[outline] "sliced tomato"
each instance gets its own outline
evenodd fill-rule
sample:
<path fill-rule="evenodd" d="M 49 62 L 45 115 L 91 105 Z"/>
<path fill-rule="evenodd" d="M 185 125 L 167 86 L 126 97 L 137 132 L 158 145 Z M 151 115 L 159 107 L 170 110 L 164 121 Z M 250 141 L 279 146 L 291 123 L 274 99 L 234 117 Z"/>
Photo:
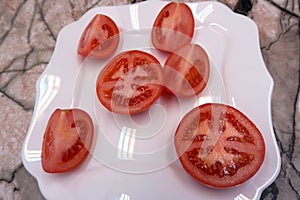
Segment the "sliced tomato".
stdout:
<path fill-rule="evenodd" d="M 167 91 L 170 91 L 176 95 L 183 97 L 190 97 L 199 94 L 205 87 L 207 85 L 210 73 L 210 64 L 208 56 L 206 52 L 200 45 L 196 44 L 188 44 L 173 52 L 167 59 L 164 65 L 165 86 L 167 89 Z"/>
<path fill-rule="evenodd" d="M 41 158 L 42 166 L 45 172 L 52 173 L 59 173 L 69 171 L 75 168 L 81 164 L 85 159 L 89 153 L 92 144 L 94 132 L 94 128 L 92 120 L 90 116 L 84 111 L 80 109 L 68 109 L 62 110 L 57 108 L 52 114 L 49 119 L 44 135 L 42 147 L 42 151 Z"/>
<path fill-rule="evenodd" d="M 248 118 L 240 111 L 230 106 L 222 104 L 211 103 L 199 106 L 193 109 L 183 117 L 176 131 L 174 141 L 177 154 L 182 165 L 188 174 L 198 181 L 208 186 L 220 188 L 225 188 L 238 185 L 250 179 L 259 169 L 263 162 L 265 155 L 265 145 L 263 137 L 261 133 L 252 121 Z"/>
<path fill-rule="evenodd" d="M 194 32 L 194 18 L 191 10 L 187 4 L 183 3 L 179 3 L 171 2 L 164 6 L 157 16 L 153 25 L 152 32 L 152 43 L 155 48 L 166 51 L 172 52 L 185 44 L 190 43 L 192 39 Z"/>
<path fill-rule="evenodd" d="M 116 56 L 103 68 L 98 76 L 96 87 L 96 92 L 99 100 L 105 108 L 113 112 L 121 114 L 135 114 L 146 110 L 158 99 L 163 89 L 162 82 L 163 77 L 162 74 L 162 67 L 157 59 L 150 54 L 142 51 L 134 50 L 123 52 Z"/>
<path fill-rule="evenodd" d="M 86 56 L 94 58 L 106 58 L 112 55 L 117 48 L 119 43 L 119 30 L 117 26 L 113 20 L 109 17 L 101 14 L 97 14 L 90 22 L 84 30 L 82 34 L 79 42 L 77 51 L 79 55 Z"/>

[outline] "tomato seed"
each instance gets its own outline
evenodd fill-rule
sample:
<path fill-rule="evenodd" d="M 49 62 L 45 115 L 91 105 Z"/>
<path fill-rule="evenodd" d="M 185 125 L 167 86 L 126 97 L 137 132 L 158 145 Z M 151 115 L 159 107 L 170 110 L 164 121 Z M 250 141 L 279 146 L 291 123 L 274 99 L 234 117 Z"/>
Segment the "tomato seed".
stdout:
<path fill-rule="evenodd" d="M 226 165 L 224 169 L 225 174 L 227 175 L 234 176 L 232 175 L 236 174 L 237 170 L 236 166 L 231 164 L 232 165 Z"/>
<path fill-rule="evenodd" d="M 134 66 L 142 66 L 149 63 L 150 62 L 146 59 L 144 59 L 140 57 L 135 57 L 133 63 Z"/>
<path fill-rule="evenodd" d="M 194 88 L 198 86 L 203 80 L 202 76 L 201 75 L 195 67 L 191 67 L 188 72 L 186 76 L 185 74 L 185 78 L 188 82 L 190 86 L 186 86 L 188 87 L 190 87 Z"/>
<path fill-rule="evenodd" d="M 107 35 L 107 39 L 108 38 L 114 35 L 112 30 L 108 24 L 103 24 L 102 27 L 103 30 L 106 31 Z"/>
<path fill-rule="evenodd" d="M 84 145 L 79 137 L 78 138 L 74 144 L 62 155 L 62 162 L 66 162 L 70 160 L 76 156 L 81 151 L 84 146 Z"/>
<path fill-rule="evenodd" d="M 233 148 L 225 147 L 224 146 L 224 150 L 230 154 L 237 155 L 241 154 L 240 153 L 240 152 Z"/>
<path fill-rule="evenodd" d="M 92 40 L 91 43 L 91 48 L 93 49 L 99 45 L 98 38 L 97 40 L 96 38 Z"/>
<path fill-rule="evenodd" d="M 138 95 L 135 97 L 130 99 L 129 102 L 129 106 L 137 105 L 142 102 L 146 99 L 147 99 L 152 96 L 152 90 L 149 90 L 151 89 L 145 87 L 144 92 L 139 95 Z"/>
<path fill-rule="evenodd" d="M 232 164 L 223 165 L 222 162 L 218 161 L 210 165 L 200 158 L 199 155 L 201 153 L 209 154 L 211 151 L 213 147 L 207 147 L 206 149 L 196 148 L 195 148 L 190 151 L 186 152 L 189 161 L 196 167 L 204 172 L 209 175 L 217 175 L 220 177 L 222 177 L 226 175 L 233 176 L 237 172 L 239 168 L 243 167 L 250 163 L 254 158 L 254 155 L 243 152 L 240 152 L 233 148 L 225 147 L 223 148 L 229 153 L 238 156 L 232 160 L 234 164 L 230 163 Z"/>
<path fill-rule="evenodd" d="M 74 122 L 72 123 L 71 124 L 71 128 L 75 128 L 76 126 Z"/>

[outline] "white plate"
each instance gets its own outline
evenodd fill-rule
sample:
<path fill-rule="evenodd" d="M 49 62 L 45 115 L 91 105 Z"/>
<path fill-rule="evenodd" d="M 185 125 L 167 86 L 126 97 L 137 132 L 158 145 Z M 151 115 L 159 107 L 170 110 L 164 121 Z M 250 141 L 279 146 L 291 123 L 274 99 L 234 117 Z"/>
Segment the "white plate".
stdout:
<path fill-rule="evenodd" d="M 119 26 L 122 31 L 120 44 L 116 53 L 130 49 L 138 49 L 151 52 L 163 63 L 166 55 L 154 49 L 149 39 L 150 29 L 159 11 L 167 2 L 148 1 L 143 3 L 114 7 L 101 7 L 95 8 L 86 13 L 80 20 L 63 28 L 58 37 L 56 47 L 48 66 L 37 83 L 37 97 L 32 120 L 23 147 L 22 155 L 24 166 L 37 179 L 41 191 L 47 199 L 115 199 L 123 200 L 139 199 L 233 199 L 241 194 L 251 199 L 259 199 L 262 191 L 274 181 L 280 170 L 280 157 L 272 126 L 271 111 L 271 97 L 273 86 L 273 81 L 264 64 L 260 51 L 258 33 L 255 23 L 248 18 L 234 13 L 222 4 L 215 2 L 188 3 L 195 17 L 195 30 L 194 41 L 204 47 L 210 57 L 211 65 L 211 76 L 207 87 L 197 98 L 183 99 L 173 97 L 169 99 L 163 96 L 146 112 L 133 117 L 114 115 L 102 107 L 96 98 L 95 89 L 95 83 L 99 72 L 109 59 L 103 60 L 81 59 L 76 53 L 79 39 L 83 30 L 96 13 L 102 13 L 111 17 Z M 230 189 L 219 190 L 206 187 L 196 182 L 186 174 L 178 161 L 173 148 L 173 134 L 182 116 L 193 107 L 206 102 L 220 102 L 229 104 L 241 110 L 254 122 L 261 131 L 264 137 L 266 145 L 266 155 L 263 165 L 256 175 L 248 181 L 241 185 Z M 62 174 L 46 174 L 41 167 L 40 158 L 42 139 L 49 116 L 57 107 L 62 108 L 79 107 L 87 111 L 93 119 L 96 131 L 96 135 L 91 154 L 80 167 L 71 172 Z"/>

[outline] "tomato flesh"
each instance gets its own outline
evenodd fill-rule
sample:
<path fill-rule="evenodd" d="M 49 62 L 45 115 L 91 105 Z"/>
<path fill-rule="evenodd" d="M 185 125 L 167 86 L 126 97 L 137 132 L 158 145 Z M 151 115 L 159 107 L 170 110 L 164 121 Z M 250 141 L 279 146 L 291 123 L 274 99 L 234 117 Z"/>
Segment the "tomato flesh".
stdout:
<path fill-rule="evenodd" d="M 186 172 L 199 182 L 211 187 L 226 188 L 238 185 L 250 179 L 259 169 L 263 162 L 265 154 L 265 143 L 262 135 L 254 123 L 238 110 L 228 105 L 213 103 L 199 106 L 190 111 L 181 121 L 176 131 L 174 141 L 177 154 L 182 165 Z"/>
<path fill-rule="evenodd" d="M 194 32 L 194 18 L 191 9 L 184 3 L 179 3 L 171 2 L 164 6 L 157 16 L 153 25 L 151 36 L 152 38 L 152 43 L 155 48 L 168 52 L 172 52 L 185 44 L 190 43 L 192 39 Z"/>
<path fill-rule="evenodd" d="M 199 94 L 207 85 L 210 73 L 210 64 L 208 56 L 206 52 L 200 45 L 196 44 L 188 44 L 173 52 L 167 59 L 164 65 L 165 86 L 168 92 L 174 93 L 176 95 L 183 97 L 190 97 Z"/>
<path fill-rule="evenodd" d="M 162 82 L 162 68 L 158 60 L 150 54 L 142 51 L 134 50 L 123 52 L 113 58 L 99 73 L 96 85 L 96 92 L 100 103 L 110 111 L 121 114 L 135 114 L 146 110 L 158 99 L 163 89 Z"/>
<path fill-rule="evenodd" d="M 119 30 L 117 26 L 113 20 L 109 17 L 101 14 L 97 14 L 90 22 L 84 30 L 81 36 L 78 46 L 77 51 L 79 55 L 86 56 L 93 58 L 106 58 L 112 55 L 117 48 L 119 43 Z"/>
<path fill-rule="evenodd" d="M 92 143 L 94 132 L 94 128 L 92 120 L 88 114 L 84 111 L 80 109 L 65 109 L 67 110 L 56 109 L 52 114 L 49 119 L 44 135 L 42 147 L 42 151 L 41 158 L 42 166 L 45 172 L 52 173 L 58 173 L 70 171 L 80 165 L 85 159 L 89 153 Z"/>

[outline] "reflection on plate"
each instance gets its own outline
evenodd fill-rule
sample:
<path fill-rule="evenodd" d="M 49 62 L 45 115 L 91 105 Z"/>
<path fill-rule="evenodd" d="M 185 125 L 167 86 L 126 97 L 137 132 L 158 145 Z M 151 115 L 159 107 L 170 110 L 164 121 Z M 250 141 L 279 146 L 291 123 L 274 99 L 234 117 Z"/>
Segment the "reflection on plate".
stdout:
<path fill-rule="evenodd" d="M 163 63 L 167 55 L 154 49 L 150 41 L 150 35 L 151 27 L 157 14 L 167 2 L 155 2 L 151 1 L 132 5 L 113 7 L 101 7 L 95 8 L 86 13 L 80 20 L 63 28 L 59 35 L 54 53 L 47 68 L 41 76 L 37 84 L 37 95 L 34 113 L 23 148 L 22 155 L 24 165 L 27 169 L 38 181 L 41 192 L 48 199 L 118 199 L 122 200 L 129 199 L 233 199 L 241 194 L 251 199 L 259 199 L 262 190 L 274 181 L 279 171 L 280 165 L 280 158 L 272 127 L 270 99 L 273 87 L 273 82 L 265 66 L 261 56 L 258 39 L 258 33 L 255 23 L 246 17 L 235 14 L 222 4 L 214 2 L 188 3 L 195 17 L 195 34 L 193 40 L 202 46 L 208 53 L 211 63 L 211 75 L 208 85 L 204 91 L 195 98 L 183 99 L 164 95 L 147 111 L 134 116 L 128 116 L 113 114 L 105 109 L 98 101 L 95 92 L 95 85 L 98 73 L 109 59 L 101 60 L 83 59 L 77 55 L 77 45 L 83 29 L 96 13 L 102 13 L 111 17 L 119 26 L 122 31 L 120 35 L 121 41 L 116 53 L 127 50 L 136 49 L 149 52 L 157 57 Z M 255 176 L 245 183 L 235 188 L 220 190 L 205 187 L 196 182 L 185 173 L 178 161 L 173 146 L 173 136 L 176 128 L 182 116 L 194 107 L 206 102 L 220 102 L 232 105 L 246 114 L 257 126 L 263 134 L 266 144 L 266 158 L 261 168 Z M 43 172 L 40 162 L 40 156 L 43 134 L 49 117 L 56 107 L 62 108 L 79 107 L 87 111 L 94 120 L 96 136 L 90 157 L 78 168 L 71 172 L 63 174 L 47 174 Z"/>

